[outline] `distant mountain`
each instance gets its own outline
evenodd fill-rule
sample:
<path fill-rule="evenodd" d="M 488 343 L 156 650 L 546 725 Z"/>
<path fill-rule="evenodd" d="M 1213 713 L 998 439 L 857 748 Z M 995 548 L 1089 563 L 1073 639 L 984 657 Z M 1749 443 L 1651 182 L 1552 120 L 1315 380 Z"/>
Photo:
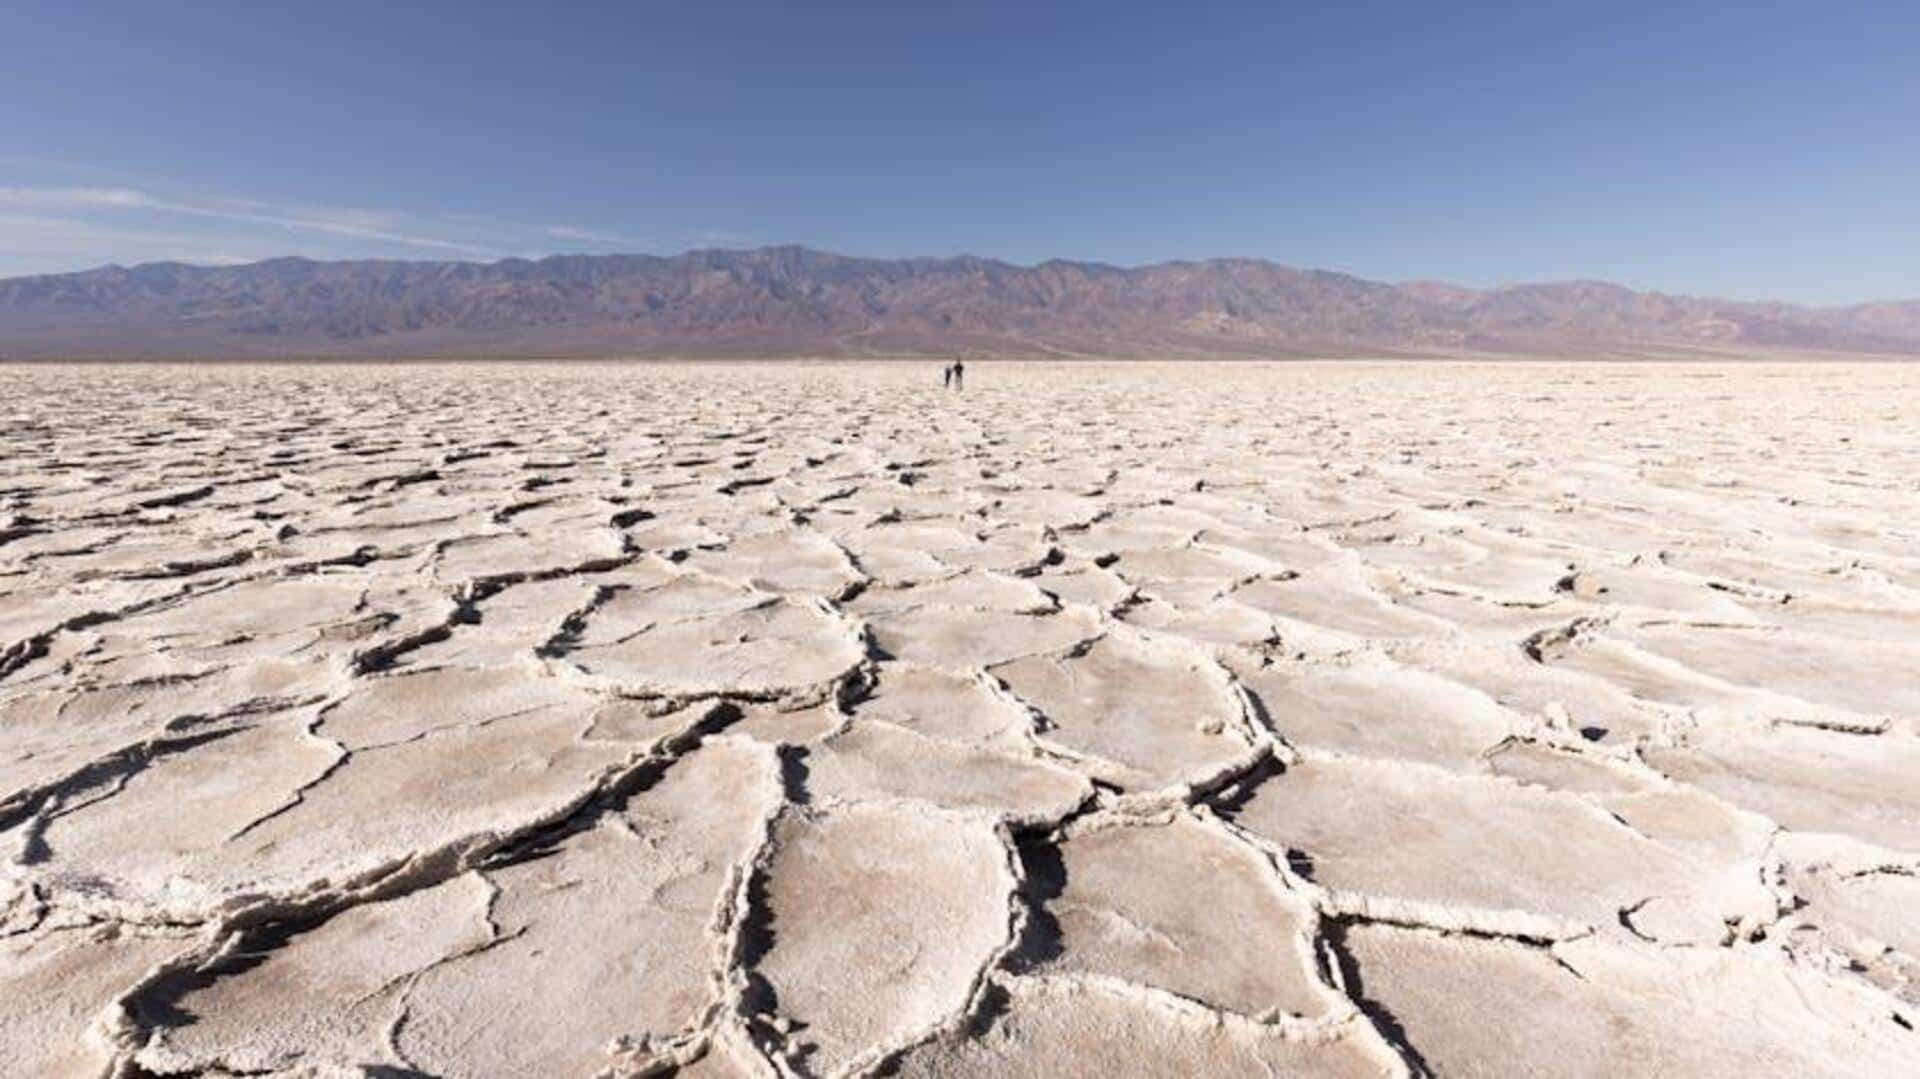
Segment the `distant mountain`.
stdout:
<path fill-rule="evenodd" d="M 568 256 L 489 263 L 373 261 L 326 262 L 289 258 L 221 268 L 164 263 L 0 280 L 0 358 L 107 357 L 458 356 L 1093 355 L 1114 357 L 1657 353 L 1834 349 L 1920 355 L 1920 301 L 1821 308 L 1672 296 L 1586 281 L 1477 290 L 1426 282 L 1397 285 L 1237 258 L 1133 267 L 1058 261 L 1028 267 L 973 257 L 879 260 L 780 247 L 741 251 L 705 250 L 674 256 Z"/>

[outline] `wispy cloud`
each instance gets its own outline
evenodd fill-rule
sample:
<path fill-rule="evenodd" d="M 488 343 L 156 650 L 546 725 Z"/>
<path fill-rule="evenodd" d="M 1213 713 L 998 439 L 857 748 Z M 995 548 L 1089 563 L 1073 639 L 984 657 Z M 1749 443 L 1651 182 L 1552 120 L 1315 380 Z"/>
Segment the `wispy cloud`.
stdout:
<path fill-rule="evenodd" d="M 0 273 L 30 272 L 135 260 L 233 261 L 236 253 L 259 252 L 246 258 L 301 253 L 318 257 L 359 257 L 417 252 L 469 258 L 537 257 L 572 247 L 645 249 L 651 246 L 632 236 L 575 224 L 532 224 L 482 215 L 414 212 L 314 205 L 201 192 L 187 193 L 98 170 L 0 155 L 0 171 L 14 172 L 15 186 L 0 185 Z M 43 181 L 63 172 L 69 184 L 17 184 L 23 175 L 37 172 Z"/>
<path fill-rule="evenodd" d="M 177 261 L 207 265 L 228 264 L 259 260 L 279 253 L 273 248 L 230 238 L 213 239 L 188 231 L 122 226 L 74 217 L 0 212 L 0 274 L 28 273 L 79 268 L 107 261 Z"/>
<path fill-rule="evenodd" d="M 641 249 L 649 246 L 645 241 L 635 238 L 568 225 L 548 225 L 544 230 L 547 235 L 556 239 L 611 246 L 620 246 L 632 249 Z"/>
<path fill-rule="evenodd" d="M 137 210 L 163 214 L 182 215 L 370 240 L 401 246 L 501 258 L 506 252 L 490 246 L 400 230 L 385 224 L 397 216 L 366 211 L 282 205 L 251 200 L 224 198 L 192 200 L 162 197 L 137 188 L 100 188 L 84 187 L 34 188 L 0 187 L 0 207 L 71 210 Z"/>
<path fill-rule="evenodd" d="M 63 187 L 54 188 L 0 187 L 0 206 L 29 209 L 78 210 L 116 208 L 152 208 L 156 202 L 143 192 L 128 188 Z"/>
<path fill-rule="evenodd" d="M 755 241 L 754 237 L 745 233 L 734 231 L 709 229 L 694 233 L 690 239 L 691 245 L 698 248 L 738 248 L 752 246 Z"/>

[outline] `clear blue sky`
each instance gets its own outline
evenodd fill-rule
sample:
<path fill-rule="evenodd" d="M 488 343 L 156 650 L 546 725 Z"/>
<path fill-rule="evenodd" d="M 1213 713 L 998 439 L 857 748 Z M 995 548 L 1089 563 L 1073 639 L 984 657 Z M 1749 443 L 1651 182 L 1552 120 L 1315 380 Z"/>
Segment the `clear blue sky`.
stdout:
<path fill-rule="evenodd" d="M 1395 280 L 1435 278 L 1476 285 L 1595 276 L 1663 290 L 1817 302 L 1920 296 L 1920 3 L 1862 2 L 1167 3 L 552 3 L 0 2 L 0 275 L 163 258 L 225 262 L 281 254 L 431 258 L 797 243 L 866 255 L 974 253 L 1028 262 L 1056 256 L 1123 263 L 1238 254 Z"/>

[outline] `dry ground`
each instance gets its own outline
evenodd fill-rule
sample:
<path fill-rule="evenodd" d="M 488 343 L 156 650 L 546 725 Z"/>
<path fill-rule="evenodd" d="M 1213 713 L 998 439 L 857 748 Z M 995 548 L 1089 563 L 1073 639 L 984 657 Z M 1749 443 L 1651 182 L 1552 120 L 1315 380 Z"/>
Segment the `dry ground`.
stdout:
<path fill-rule="evenodd" d="M 0 1073 L 122 1074 L 691 1075 L 1913 1075 L 1920 1051 L 1920 366 L 974 366 L 964 395 L 941 392 L 937 365 L 0 368 Z"/>

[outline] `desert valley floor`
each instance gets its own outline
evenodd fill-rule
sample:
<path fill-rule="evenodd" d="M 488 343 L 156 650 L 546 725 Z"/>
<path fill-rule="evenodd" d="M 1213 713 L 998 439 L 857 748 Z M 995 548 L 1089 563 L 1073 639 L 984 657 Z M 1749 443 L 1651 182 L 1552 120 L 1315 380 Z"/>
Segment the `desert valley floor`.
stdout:
<path fill-rule="evenodd" d="M 646 1075 L 1915 1075 L 1920 1057 L 1920 367 L 1906 365 L 972 365 L 964 393 L 942 391 L 938 365 L 8 366 L 0 382 L 0 1075 Z"/>

